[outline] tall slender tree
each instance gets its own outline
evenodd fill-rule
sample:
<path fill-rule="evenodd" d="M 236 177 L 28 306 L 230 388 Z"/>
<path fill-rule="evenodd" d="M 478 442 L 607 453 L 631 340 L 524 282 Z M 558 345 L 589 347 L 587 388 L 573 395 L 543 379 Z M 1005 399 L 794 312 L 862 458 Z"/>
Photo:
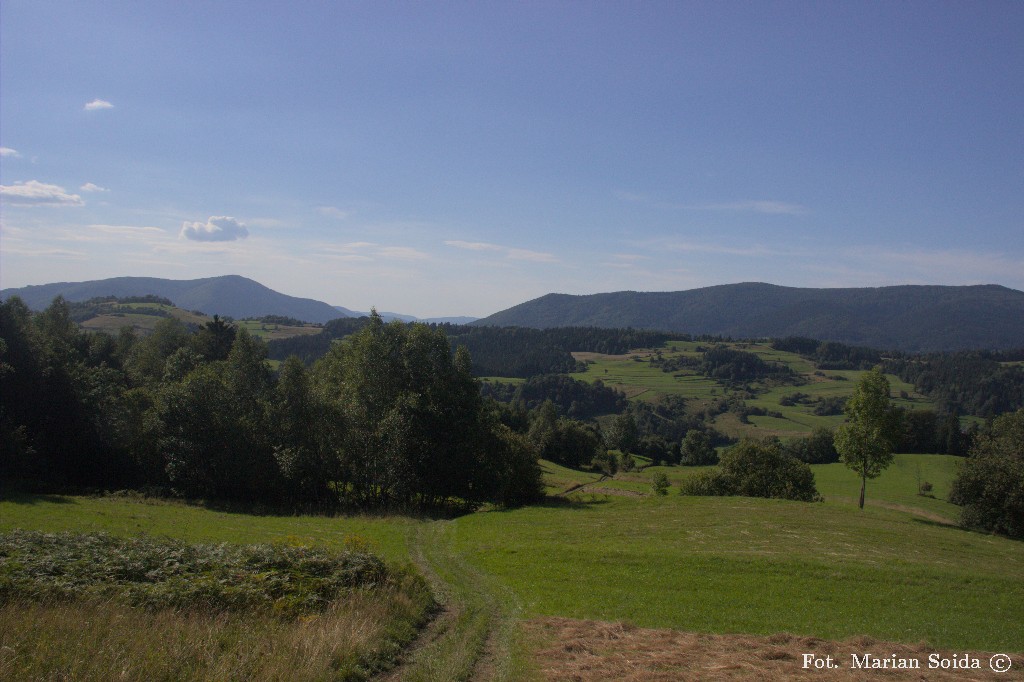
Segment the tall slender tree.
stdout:
<path fill-rule="evenodd" d="M 859 507 L 863 509 L 865 500 L 866 480 L 875 478 L 893 462 L 897 416 L 890 399 L 890 384 L 878 367 L 862 375 L 845 407 L 848 420 L 836 430 L 835 447 L 843 463 L 861 476 Z"/>

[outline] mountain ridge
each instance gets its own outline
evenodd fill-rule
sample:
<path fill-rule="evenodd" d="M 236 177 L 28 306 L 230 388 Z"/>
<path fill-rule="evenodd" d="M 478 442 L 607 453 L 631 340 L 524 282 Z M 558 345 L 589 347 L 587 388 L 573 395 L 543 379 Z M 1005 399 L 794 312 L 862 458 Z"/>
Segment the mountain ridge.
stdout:
<path fill-rule="evenodd" d="M 147 277 L 120 277 L 80 282 L 61 282 L 0 290 L 0 298 L 5 299 L 18 295 L 30 308 L 38 310 L 47 307 L 58 294 L 70 301 L 83 301 L 102 296 L 138 296 L 152 294 L 170 299 L 180 308 L 227 316 L 238 319 L 261 317 L 267 315 L 279 315 L 316 323 L 322 323 L 345 316 L 342 312 L 321 301 L 282 294 L 253 280 L 237 275 L 223 276 L 185 280 L 176 280 Z"/>
<path fill-rule="evenodd" d="M 1024 345 L 1024 292 L 993 284 L 963 286 L 915 285 L 863 288 L 796 288 L 756 282 L 746 282 L 673 292 L 647 292 L 625 291 L 585 295 L 548 294 L 484 318 L 473 324 L 543 328 L 561 326 L 628 327 L 694 334 L 706 334 L 744 338 L 800 336 L 877 348 L 915 352 L 951 350 L 1016 348 Z"/>

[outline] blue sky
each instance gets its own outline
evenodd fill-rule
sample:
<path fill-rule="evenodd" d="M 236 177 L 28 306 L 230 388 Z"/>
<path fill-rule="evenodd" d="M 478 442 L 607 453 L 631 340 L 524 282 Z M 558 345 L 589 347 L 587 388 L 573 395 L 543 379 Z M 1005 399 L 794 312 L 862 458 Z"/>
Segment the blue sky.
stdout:
<path fill-rule="evenodd" d="M 442 2 L 61 2 L 6 0 L 0 5 L 0 287 L 140 274 L 181 279 L 240 273 L 282 292 L 358 309 L 376 308 L 422 316 L 485 315 L 550 292 L 665 291 L 744 281 L 814 287 L 994 283 L 1024 290 L 1024 4 L 1020 2 Z"/>

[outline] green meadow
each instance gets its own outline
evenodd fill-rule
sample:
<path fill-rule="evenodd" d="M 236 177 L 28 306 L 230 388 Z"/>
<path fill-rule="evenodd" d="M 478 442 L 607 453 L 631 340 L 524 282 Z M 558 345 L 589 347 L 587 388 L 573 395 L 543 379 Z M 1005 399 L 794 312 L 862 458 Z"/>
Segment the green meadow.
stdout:
<path fill-rule="evenodd" d="M 461 604 L 459 620 L 450 626 L 460 644 L 438 645 L 437 654 L 413 656 L 422 668 L 407 679 L 430 679 L 440 657 L 449 661 L 445 670 L 469 672 L 465 658 L 481 657 L 491 633 L 504 633 L 506 680 L 526 675 L 528 655 L 513 623 L 536 616 L 566 616 L 710 633 L 793 634 L 835 639 L 863 636 L 951 648 L 1024 652 L 1024 543 L 963 530 L 953 524 L 957 509 L 944 500 L 955 469 L 955 457 L 934 455 L 898 455 L 892 467 L 868 485 L 867 508 L 857 509 L 858 478 L 840 464 L 813 466 L 823 504 L 741 498 L 682 497 L 676 493 L 678 481 L 700 469 L 658 466 L 608 479 L 542 461 L 550 502 L 516 510 L 485 510 L 448 521 L 391 516 L 332 517 L 255 515 L 169 502 L 123 497 L 15 496 L 0 501 L 0 532 L 15 528 L 49 531 L 104 531 L 113 534 L 167 536 L 196 542 L 259 543 L 312 543 L 341 549 L 354 540 L 398 565 L 413 561 L 448 603 Z M 663 470 L 673 484 L 667 497 L 650 496 L 650 475 Z M 932 482 L 935 498 L 916 495 L 918 480 Z"/>
<path fill-rule="evenodd" d="M 1024 647 L 1024 634 L 1016 624 L 1024 621 L 1024 543 L 968 532 L 953 525 L 957 508 L 945 501 L 955 464 L 953 456 L 899 455 L 891 468 L 868 486 L 868 507 L 861 512 L 855 504 L 860 480 L 841 464 L 813 466 L 825 502 L 812 504 L 776 500 L 684 497 L 671 493 L 667 496 L 623 496 L 608 488 L 650 493 L 650 474 L 664 470 L 676 483 L 695 468 L 656 467 L 582 487 L 563 505 L 480 513 L 459 520 L 457 548 L 477 567 L 503 580 L 523 601 L 526 615 L 627 621 L 641 627 L 664 627 L 703 632 L 768 634 L 779 632 L 839 639 L 860 635 L 940 646 L 1019 651 Z M 916 495 L 918 475 L 934 484 L 935 498 Z"/>

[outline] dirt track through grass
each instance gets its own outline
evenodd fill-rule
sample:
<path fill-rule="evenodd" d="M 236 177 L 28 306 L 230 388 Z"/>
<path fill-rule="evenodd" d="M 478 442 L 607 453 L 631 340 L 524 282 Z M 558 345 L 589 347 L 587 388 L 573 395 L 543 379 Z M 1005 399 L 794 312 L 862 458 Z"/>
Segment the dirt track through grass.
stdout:
<path fill-rule="evenodd" d="M 454 551 L 452 538 L 453 521 L 436 521 L 418 525 L 410 541 L 413 560 L 428 580 L 442 609 L 418 640 L 406 653 L 400 665 L 383 678 L 389 682 L 420 682 L 482 680 L 500 682 L 523 679 L 522 663 L 516 657 L 521 606 L 513 593 L 470 565 Z"/>

